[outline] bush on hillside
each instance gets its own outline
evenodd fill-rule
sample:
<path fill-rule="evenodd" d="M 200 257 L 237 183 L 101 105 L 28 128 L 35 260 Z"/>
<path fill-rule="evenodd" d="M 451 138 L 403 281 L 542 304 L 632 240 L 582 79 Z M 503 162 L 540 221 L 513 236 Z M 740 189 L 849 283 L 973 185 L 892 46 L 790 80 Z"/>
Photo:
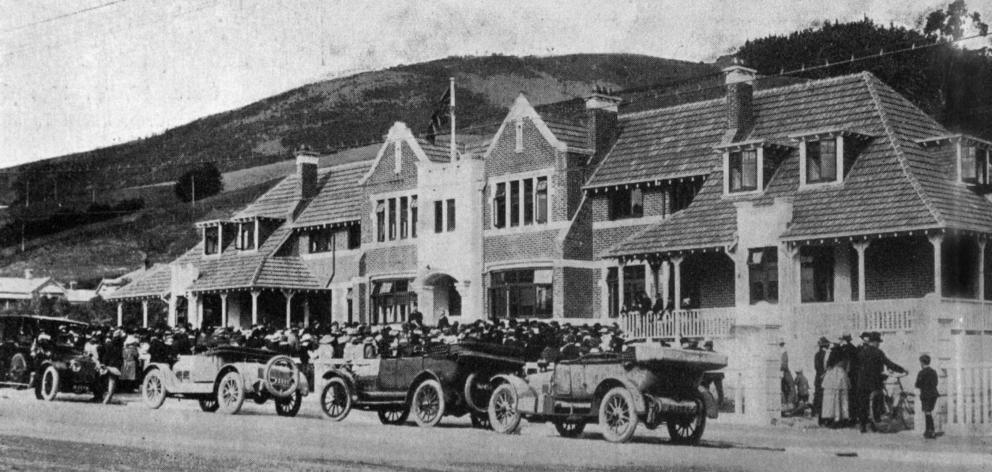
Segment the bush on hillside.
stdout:
<path fill-rule="evenodd" d="M 223 189 L 223 181 L 221 173 L 215 164 L 211 163 L 207 163 L 185 173 L 178 179 L 174 187 L 176 195 L 181 201 L 188 202 L 193 200 L 194 198 L 198 200 L 220 193 Z"/>

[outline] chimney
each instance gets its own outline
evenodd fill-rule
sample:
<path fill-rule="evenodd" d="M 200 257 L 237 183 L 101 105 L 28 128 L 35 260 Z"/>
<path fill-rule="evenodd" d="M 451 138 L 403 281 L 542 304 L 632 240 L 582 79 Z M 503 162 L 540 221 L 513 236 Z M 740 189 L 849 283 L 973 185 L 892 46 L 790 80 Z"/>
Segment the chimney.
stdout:
<path fill-rule="evenodd" d="M 24 271 L 24 278 L 27 279 L 32 279 L 33 277 L 33 273 L 32 269 L 28 268 L 27 267 Z"/>
<path fill-rule="evenodd" d="M 618 106 L 622 100 L 618 97 L 609 95 L 598 90 L 585 97 L 585 106 L 588 119 L 587 130 L 587 146 L 595 153 L 589 164 L 595 167 L 618 136 Z"/>
<path fill-rule="evenodd" d="M 735 142 L 741 140 L 749 133 L 754 123 L 753 98 L 753 82 L 757 76 L 757 71 L 738 64 L 735 64 L 723 69 L 727 91 L 726 95 L 727 119 L 727 130 L 724 141 Z"/>
<path fill-rule="evenodd" d="M 297 170 L 299 181 L 299 197 L 300 201 L 309 200 L 316 196 L 317 192 L 317 182 L 318 154 L 307 148 L 302 148 L 296 152 Z"/>

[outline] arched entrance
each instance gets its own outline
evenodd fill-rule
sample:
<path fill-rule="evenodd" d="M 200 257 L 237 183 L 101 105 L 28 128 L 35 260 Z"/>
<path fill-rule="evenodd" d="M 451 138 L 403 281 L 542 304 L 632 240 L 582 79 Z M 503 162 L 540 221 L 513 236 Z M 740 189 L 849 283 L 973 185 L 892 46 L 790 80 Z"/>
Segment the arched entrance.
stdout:
<path fill-rule="evenodd" d="M 425 280 L 425 290 L 431 293 L 433 301 L 433 306 L 423 308 L 431 309 L 433 313 L 425 313 L 436 321 L 442 316 L 442 311 L 449 316 L 461 316 L 462 296 L 458 290 L 457 285 L 457 280 L 446 274 L 433 274 Z"/>

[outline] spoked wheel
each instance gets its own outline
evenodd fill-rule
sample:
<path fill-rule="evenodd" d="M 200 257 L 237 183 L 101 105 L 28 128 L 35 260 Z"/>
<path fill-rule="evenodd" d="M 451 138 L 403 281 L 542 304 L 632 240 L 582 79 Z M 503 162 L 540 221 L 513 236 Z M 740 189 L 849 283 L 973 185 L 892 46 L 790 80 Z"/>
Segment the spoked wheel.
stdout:
<path fill-rule="evenodd" d="M 495 432 L 503 434 L 511 434 L 518 430 L 521 420 L 521 416 L 517 410 L 517 393 L 514 387 L 508 383 L 504 383 L 495 388 L 490 398 L 488 409 L 488 415 L 491 426 Z"/>
<path fill-rule="evenodd" d="M 352 407 L 351 399 L 349 389 L 345 381 L 339 377 L 334 377 L 328 381 L 323 390 L 321 395 L 320 402 L 322 410 L 327 417 L 335 421 L 340 421 L 347 417 Z"/>
<path fill-rule="evenodd" d="M 438 381 L 431 379 L 420 383 L 414 393 L 411 405 L 411 412 L 413 413 L 415 422 L 422 427 L 432 427 L 439 423 L 445 412 L 445 401 L 442 388 Z"/>
<path fill-rule="evenodd" d="M 381 423 L 385 425 L 401 425 L 407 421 L 409 414 L 409 408 L 404 406 L 403 408 L 397 409 L 381 409 L 377 411 L 378 417 Z"/>
<path fill-rule="evenodd" d="M 471 412 L 470 415 L 471 423 L 474 428 L 483 429 L 492 429 L 492 425 L 488 415 L 488 413 L 481 413 Z"/>
<path fill-rule="evenodd" d="M 16 389 L 22 389 L 26 387 L 29 381 L 29 375 L 30 375 L 26 358 L 23 354 L 19 353 L 13 355 L 10 360 L 7 375 L 7 380 L 12 383 L 17 384 Z"/>
<path fill-rule="evenodd" d="M 667 422 L 668 431 L 672 442 L 679 444 L 697 444 L 702 436 L 706 422 L 706 410 L 705 403 L 701 395 L 698 393 L 693 397 L 697 407 L 695 415 L 685 415 L 672 417 Z"/>
<path fill-rule="evenodd" d="M 600 403 L 599 418 L 599 423 L 603 428 L 603 434 L 605 439 L 611 442 L 626 442 L 634 435 L 638 421 L 634 406 L 633 397 L 629 390 L 623 387 L 613 387 L 603 398 Z"/>
<path fill-rule="evenodd" d="M 894 411 L 888 400 L 881 390 L 876 390 L 870 394 L 869 409 L 869 419 L 876 429 L 881 432 L 893 432 L 896 428 L 896 421 L 902 422 L 902 418 L 894 418 Z"/>
<path fill-rule="evenodd" d="M 47 401 L 53 401 L 56 399 L 60 386 L 60 375 L 57 369 L 53 366 L 48 366 L 43 373 L 38 392 L 39 392 L 40 399 Z"/>
<path fill-rule="evenodd" d="M 580 436 L 584 430 L 586 423 L 585 421 L 555 421 L 554 424 L 556 431 L 563 437 L 572 438 Z"/>
<path fill-rule="evenodd" d="M 103 404 L 107 404 L 111 403 L 117 387 L 117 379 L 112 375 L 107 374 L 104 378 L 97 381 L 97 384 L 93 390 L 94 392 L 94 400 Z"/>
<path fill-rule="evenodd" d="M 232 370 L 223 376 L 217 388 L 217 401 L 219 405 L 219 411 L 226 414 L 235 414 L 240 411 L 245 399 L 246 395 L 241 374 Z"/>
<path fill-rule="evenodd" d="M 219 404 L 216 398 L 202 398 L 198 400 L 198 404 L 201 410 L 205 412 L 210 413 L 217 411 L 219 407 Z"/>
<path fill-rule="evenodd" d="M 289 398 L 281 399 L 277 399 L 275 402 L 276 411 L 279 416 L 292 417 L 297 416 L 302 404 L 302 396 L 297 390 Z"/>
<path fill-rule="evenodd" d="M 142 398 L 147 407 L 153 409 L 157 409 L 161 407 L 166 397 L 166 391 L 162 375 L 157 368 L 147 373 L 143 381 L 141 389 Z"/>

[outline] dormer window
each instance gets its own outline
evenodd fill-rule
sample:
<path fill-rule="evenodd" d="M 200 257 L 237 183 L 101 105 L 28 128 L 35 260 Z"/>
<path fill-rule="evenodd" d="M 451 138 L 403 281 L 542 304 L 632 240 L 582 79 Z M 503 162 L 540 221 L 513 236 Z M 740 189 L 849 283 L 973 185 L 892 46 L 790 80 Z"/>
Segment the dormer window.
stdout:
<path fill-rule="evenodd" d="M 254 250 L 257 246 L 257 230 L 257 221 L 239 222 L 238 228 L 237 249 L 242 250 Z"/>
<path fill-rule="evenodd" d="M 805 184 L 812 184 L 838 181 L 840 177 L 837 171 L 839 167 L 838 163 L 842 161 L 842 156 L 838 151 L 838 140 L 829 138 L 816 141 L 807 141 L 804 143 L 805 149 Z"/>
<path fill-rule="evenodd" d="M 872 138 L 871 136 L 860 132 L 847 129 L 831 129 L 789 135 L 791 138 L 799 142 L 800 188 L 841 184 L 855 164 L 857 156 Z"/>
<path fill-rule="evenodd" d="M 220 248 L 220 230 L 219 226 L 213 226 L 204 228 L 204 255 L 215 255 L 219 254 Z"/>
<path fill-rule="evenodd" d="M 759 152 L 755 149 L 744 149 L 746 150 L 731 151 L 728 156 L 729 162 L 729 192 L 738 192 L 753 191 L 758 189 L 759 181 L 758 173 L 759 163 Z"/>
<path fill-rule="evenodd" d="M 988 149 L 971 144 L 963 144 L 960 152 L 961 160 L 960 170 L 962 182 L 967 184 L 984 186 L 992 184 L 990 181 L 990 170 L 989 153 Z"/>

